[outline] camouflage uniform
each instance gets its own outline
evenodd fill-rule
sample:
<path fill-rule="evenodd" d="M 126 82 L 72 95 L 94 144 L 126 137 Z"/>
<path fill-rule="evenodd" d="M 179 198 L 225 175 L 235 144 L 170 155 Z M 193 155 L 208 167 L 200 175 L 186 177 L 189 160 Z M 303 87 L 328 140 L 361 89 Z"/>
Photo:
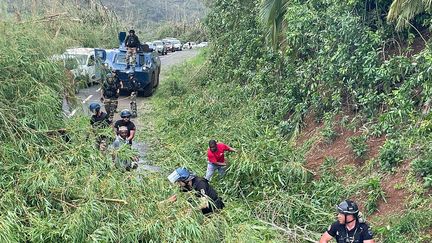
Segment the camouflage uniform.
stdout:
<path fill-rule="evenodd" d="M 136 58 L 137 48 L 129 47 L 127 47 L 126 60 L 127 66 L 127 70 L 132 64 L 132 67 L 135 67 L 136 62 Z"/>
<path fill-rule="evenodd" d="M 136 57 L 137 49 L 140 45 L 140 42 L 138 36 L 135 35 L 135 31 L 134 30 L 130 30 L 129 33 L 130 34 L 126 37 L 125 44 L 127 51 L 126 57 L 127 69 L 129 68 L 132 63 L 133 68 L 134 67 L 136 62 Z"/>
<path fill-rule="evenodd" d="M 136 81 L 132 73 L 131 75 L 130 73 L 129 77 L 129 81 L 131 85 L 132 90 L 130 98 L 131 98 L 130 107 L 133 119 L 135 117 L 137 117 L 137 109 L 136 98 L 138 94 L 138 86 Z"/>
<path fill-rule="evenodd" d="M 118 106 L 118 98 L 119 94 L 120 84 L 116 76 L 108 74 L 106 79 L 104 81 L 102 87 L 102 92 L 103 102 L 110 121 L 113 121 L 114 114 Z"/>

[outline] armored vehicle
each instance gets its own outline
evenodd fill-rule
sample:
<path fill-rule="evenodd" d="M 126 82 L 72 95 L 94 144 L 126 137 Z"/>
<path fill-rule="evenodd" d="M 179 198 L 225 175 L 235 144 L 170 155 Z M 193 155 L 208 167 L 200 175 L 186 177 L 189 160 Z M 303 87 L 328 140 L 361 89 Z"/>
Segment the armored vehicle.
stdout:
<path fill-rule="evenodd" d="M 104 65 L 108 68 L 115 71 L 119 79 L 122 83 L 122 91 L 138 91 L 138 95 L 147 97 L 151 96 L 159 84 L 159 76 L 161 68 L 161 63 L 158 54 L 154 52 L 145 44 L 140 46 L 137 50 L 136 59 L 135 57 L 136 63 L 131 65 L 130 69 L 126 69 L 126 51 L 125 44 L 126 32 L 120 32 L 119 37 L 120 45 L 118 49 L 111 49 L 107 50 L 103 49 L 94 49 L 96 57 L 99 61 L 95 62 Z M 130 78 L 132 74 L 134 78 L 135 84 L 131 83 Z"/>

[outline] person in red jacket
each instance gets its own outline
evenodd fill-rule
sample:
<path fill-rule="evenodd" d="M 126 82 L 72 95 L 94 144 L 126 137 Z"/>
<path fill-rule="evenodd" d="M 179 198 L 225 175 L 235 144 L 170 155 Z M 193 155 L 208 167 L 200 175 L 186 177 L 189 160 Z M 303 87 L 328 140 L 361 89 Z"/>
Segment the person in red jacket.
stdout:
<path fill-rule="evenodd" d="M 227 151 L 232 152 L 236 152 L 236 150 L 227 145 L 223 143 L 218 143 L 214 140 L 210 140 L 209 143 L 209 147 L 207 152 L 208 160 L 207 172 L 206 173 L 205 179 L 210 180 L 216 170 L 218 170 L 220 176 L 224 175 L 227 163 L 227 162 L 224 156 L 224 152 Z"/>

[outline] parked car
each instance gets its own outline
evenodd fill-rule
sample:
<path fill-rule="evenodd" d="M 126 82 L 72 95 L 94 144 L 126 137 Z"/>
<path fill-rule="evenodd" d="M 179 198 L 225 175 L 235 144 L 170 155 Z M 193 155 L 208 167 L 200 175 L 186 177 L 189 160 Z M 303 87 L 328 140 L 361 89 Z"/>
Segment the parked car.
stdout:
<path fill-rule="evenodd" d="M 145 44 L 147 44 L 151 50 L 152 51 L 156 51 L 156 47 L 154 43 L 152 42 L 145 42 Z"/>
<path fill-rule="evenodd" d="M 202 42 L 198 44 L 197 47 L 207 47 L 208 46 L 208 42 Z"/>
<path fill-rule="evenodd" d="M 161 55 L 165 55 L 167 54 L 167 50 L 164 42 L 160 40 L 157 40 L 153 42 L 155 46 L 157 52 L 161 54 Z"/>
<path fill-rule="evenodd" d="M 167 39 L 165 39 L 161 40 L 165 43 L 165 48 L 166 46 L 167 51 L 174 52 L 175 50 L 174 45 L 171 40 Z"/>
<path fill-rule="evenodd" d="M 95 65 L 96 63 L 94 52 L 94 48 L 72 48 L 66 50 L 63 54 L 59 55 L 54 55 L 51 60 L 57 61 L 61 61 L 66 69 L 70 71 L 73 76 L 73 80 L 76 91 L 80 88 L 96 83 L 100 82 L 101 78 L 101 69 Z"/>
<path fill-rule="evenodd" d="M 196 43 L 194 42 L 187 42 L 183 44 L 183 49 L 191 49 L 196 48 Z"/>
<path fill-rule="evenodd" d="M 176 39 L 172 39 L 173 47 L 176 51 L 181 51 L 182 49 L 182 45 L 180 41 Z"/>

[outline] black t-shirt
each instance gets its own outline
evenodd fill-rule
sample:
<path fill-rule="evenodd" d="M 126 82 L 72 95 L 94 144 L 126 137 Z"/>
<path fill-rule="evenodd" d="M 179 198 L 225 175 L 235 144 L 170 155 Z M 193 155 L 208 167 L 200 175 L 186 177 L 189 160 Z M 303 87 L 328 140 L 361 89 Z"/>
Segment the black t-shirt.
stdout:
<path fill-rule="evenodd" d="M 128 136 L 130 136 L 130 131 L 132 130 L 136 130 L 136 128 L 133 122 L 131 121 L 129 121 L 125 122 L 125 121 L 121 119 L 121 120 L 116 121 L 114 125 L 114 126 L 116 130 L 118 135 L 118 131 L 119 127 L 124 126 L 126 126 L 128 130 Z"/>
<path fill-rule="evenodd" d="M 213 201 L 209 203 L 210 207 L 206 209 L 202 209 L 203 213 L 209 213 L 214 211 L 214 207 L 218 208 L 216 209 L 221 209 L 225 206 L 222 200 L 222 198 L 218 197 L 217 193 L 216 192 L 209 184 L 207 180 L 199 177 L 195 177 L 192 181 L 192 186 L 196 192 L 197 197 L 201 197 L 205 195 L 211 199 Z"/>
<path fill-rule="evenodd" d="M 373 239 L 373 234 L 370 228 L 366 223 L 362 223 L 356 222 L 356 225 L 352 230 L 348 231 L 346 227 L 338 222 L 337 220 L 336 222 L 331 225 L 327 231 L 331 236 L 335 238 L 337 243 L 361 243 L 365 241 L 363 240 L 369 240 Z"/>
<path fill-rule="evenodd" d="M 105 112 L 102 112 L 98 115 L 100 116 L 94 115 L 92 115 L 90 122 L 93 127 L 96 128 L 105 128 L 110 126 L 111 124 L 109 120 L 109 118 Z"/>
<path fill-rule="evenodd" d="M 138 36 L 134 35 L 128 35 L 126 38 L 125 43 L 126 47 L 139 47 L 140 43 Z"/>

